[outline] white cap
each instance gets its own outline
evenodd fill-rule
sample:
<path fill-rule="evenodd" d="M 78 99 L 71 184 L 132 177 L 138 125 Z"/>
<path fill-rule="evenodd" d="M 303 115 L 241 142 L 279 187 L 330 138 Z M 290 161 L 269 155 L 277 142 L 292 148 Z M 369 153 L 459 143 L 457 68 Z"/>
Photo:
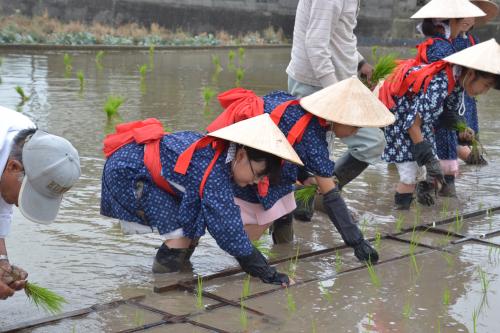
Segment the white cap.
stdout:
<path fill-rule="evenodd" d="M 22 153 L 23 163 L 25 174 L 22 184 L 19 196 L 19 209 L 25 217 L 37 223 L 48 224 L 54 221 L 58 213 L 63 194 L 71 188 L 76 182 L 81 175 L 79 156 L 77 151 L 67 139 L 38 130 L 25 143 Z"/>

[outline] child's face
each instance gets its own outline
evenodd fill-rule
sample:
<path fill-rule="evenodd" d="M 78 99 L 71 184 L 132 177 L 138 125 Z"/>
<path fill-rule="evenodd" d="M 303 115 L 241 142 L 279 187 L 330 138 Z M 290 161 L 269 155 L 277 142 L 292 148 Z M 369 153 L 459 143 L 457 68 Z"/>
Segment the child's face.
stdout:
<path fill-rule="evenodd" d="M 238 186 L 243 187 L 254 184 L 258 184 L 260 180 L 262 180 L 265 175 L 263 174 L 266 168 L 266 162 L 264 161 L 256 162 L 258 161 L 251 161 L 248 157 L 247 152 L 243 149 L 238 149 L 235 158 L 232 163 L 233 179 Z"/>
<path fill-rule="evenodd" d="M 459 32 L 466 32 L 470 30 L 473 26 L 475 23 L 475 18 L 473 17 L 469 17 L 471 18 L 464 18 L 457 20 L 459 30 L 461 31 Z"/>
<path fill-rule="evenodd" d="M 477 96 L 485 93 L 495 85 L 495 79 L 492 77 L 482 77 L 477 75 L 475 71 L 469 71 L 468 75 L 467 73 L 468 78 L 466 77 L 463 84 L 463 87 L 469 96 Z"/>
<path fill-rule="evenodd" d="M 336 123 L 332 123 L 332 129 L 335 134 L 336 137 L 340 138 L 344 138 L 353 135 L 357 132 L 358 128 L 353 126 Z"/>

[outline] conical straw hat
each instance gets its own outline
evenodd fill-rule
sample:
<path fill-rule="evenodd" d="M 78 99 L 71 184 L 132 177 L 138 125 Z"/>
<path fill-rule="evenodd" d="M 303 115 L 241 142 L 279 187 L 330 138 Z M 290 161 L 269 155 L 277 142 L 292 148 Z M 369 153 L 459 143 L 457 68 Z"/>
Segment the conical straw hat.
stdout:
<path fill-rule="evenodd" d="M 415 19 L 436 18 L 446 19 L 455 18 L 480 17 L 484 16 L 487 14 L 473 4 L 468 0 L 432 0 L 424 6 L 414 14 L 411 18 Z"/>
<path fill-rule="evenodd" d="M 299 104 L 307 111 L 321 118 L 337 123 L 359 127 L 384 127 L 395 122 L 395 117 L 377 97 L 355 76 L 349 78 L 327 87 L 301 99 Z"/>
<path fill-rule="evenodd" d="M 500 46 L 493 37 L 492 39 L 475 45 L 453 54 L 443 59 L 448 62 L 465 67 L 500 75 Z"/>
<path fill-rule="evenodd" d="M 492 1 L 486 0 L 471 0 L 472 3 L 477 6 L 483 11 L 486 13 L 486 16 L 476 18 L 474 26 L 480 26 L 485 24 L 490 21 L 497 16 L 499 8 L 497 4 Z"/>
<path fill-rule="evenodd" d="M 223 139 L 256 149 L 265 152 L 269 153 L 296 164 L 303 165 L 299 157 L 284 135 L 271 119 L 267 113 L 244 120 L 220 129 L 206 135 Z"/>

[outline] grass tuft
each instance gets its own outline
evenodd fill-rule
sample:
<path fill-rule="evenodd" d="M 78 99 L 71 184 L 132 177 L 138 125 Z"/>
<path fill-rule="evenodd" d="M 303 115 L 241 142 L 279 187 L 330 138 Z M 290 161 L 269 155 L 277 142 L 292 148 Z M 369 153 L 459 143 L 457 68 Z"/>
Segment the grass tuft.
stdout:
<path fill-rule="evenodd" d="M 123 104 L 124 100 L 122 97 L 118 96 L 109 96 L 104 106 L 104 110 L 107 116 L 108 120 L 110 120 L 114 117 L 118 115 L 118 110 L 122 104 Z"/>

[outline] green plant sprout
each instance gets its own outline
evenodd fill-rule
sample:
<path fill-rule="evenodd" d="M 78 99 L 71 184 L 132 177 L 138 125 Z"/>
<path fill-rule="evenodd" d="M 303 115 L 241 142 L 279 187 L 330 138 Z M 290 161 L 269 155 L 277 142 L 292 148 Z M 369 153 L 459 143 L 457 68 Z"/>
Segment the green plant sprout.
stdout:
<path fill-rule="evenodd" d="M 428 228 L 423 232 L 419 235 L 416 232 L 416 226 L 413 226 L 410 242 L 409 250 L 410 258 L 413 267 L 418 276 L 419 272 L 420 274 L 420 269 L 417 263 L 415 255 L 415 251 L 417 248 L 420 242 L 420 238 L 427 232 Z"/>
<path fill-rule="evenodd" d="M 462 230 L 464 223 L 463 216 L 460 216 L 459 210 L 457 208 L 455 214 L 456 214 L 454 226 L 455 226 L 455 232 L 458 233 Z"/>
<path fill-rule="evenodd" d="M 31 96 L 26 95 L 22 87 L 18 86 L 16 86 L 15 89 L 19 96 L 20 96 L 21 100 L 20 105 L 22 105 L 31 98 L 29 97 Z"/>
<path fill-rule="evenodd" d="M 292 258 L 289 263 L 288 269 L 288 273 L 287 275 L 291 278 L 289 279 L 294 279 L 296 275 L 296 271 L 297 267 L 299 253 L 300 247 L 298 246 L 297 248 L 295 257 Z"/>
<path fill-rule="evenodd" d="M 244 331 L 247 329 L 248 325 L 248 317 L 246 309 L 244 303 L 245 299 L 247 299 L 250 294 L 250 282 L 251 276 L 247 274 L 243 282 L 243 286 L 240 301 L 240 323 Z"/>
<path fill-rule="evenodd" d="M 441 333 L 441 327 L 440 320 L 438 317 L 437 322 L 437 333 Z"/>
<path fill-rule="evenodd" d="M 382 80 L 392 73 L 397 66 L 397 58 L 400 56 L 394 53 L 381 56 L 380 57 L 377 55 L 378 47 L 374 46 L 372 49 L 372 55 L 374 64 L 375 63 L 373 72 L 371 77 L 368 82 L 365 78 L 364 82 L 369 88 L 374 87 Z"/>
<path fill-rule="evenodd" d="M 448 216 L 449 212 L 449 198 L 445 198 L 444 202 L 443 200 L 443 205 L 441 211 L 441 217 L 444 218 Z"/>
<path fill-rule="evenodd" d="M 444 292 L 443 290 L 442 300 L 442 304 L 446 306 L 450 305 L 449 304 L 450 298 L 450 291 L 448 287 L 445 287 Z"/>
<path fill-rule="evenodd" d="M 152 71 L 154 69 L 154 65 L 155 51 L 155 45 L 153 44 L 154 45 L 150 45 L 149 50 L 149 67 Z"/>
<path fill-rule="evenodd" d="M 236 80 L 235 84 L 238 88 L 240 85 L 242 80 L 243 80 L 245 73 L 245 69 L 238 67 L 236 70 Z"/>
<path fill-rule="evenodd" d="M 374 246 L 377 252 L 380 252 L 381 244 L 381 237 L 382 237 L 381 233 L 377 230 L 375 234 L 375 237 Z"/>
<path fill-rule="evenodd" d="M 473 325 L 473 332 L 476 333 L 477 333 L 477 320 L 479 315 L 479 311 L 475 308 L 473 311 L 472 315 Z"/>
<path fill-rule="evenodd" d="M 223 69 L 220 62 L 220 58 L 218 56 L 214 55 L 212 55 L 212 62 L 214 66 L 214 71 L 212 77 L 212 81 L 214 84 L 218 82 L 220 73 L 224 70 Z"/>
<path fill-rule="evenodd" d="M 492 244 L 491 246 L 490 244 L 488 254 L 488 259 L 490 263 L 498 264 L 500 261 L 500 248 L 496 247 L 495 248 Z"/>
<path fill-rule="evenodd" d="M 202 94 L 204 101 L 205 108 L 209 108 L 208 107 L 211 101 L 215 96 L 216 95 L 216 91 L 213 89 L 209 87 L 203 87 Z"/>
<path fill-rule="evenodd" d="M 102 70 L 103 68 L 103 66 L 102 61 L 105 53 L 103 53 L 105 52 L 101 50 L 97 52 L 95 59 L 96 66 L 98 70 Z"/>
<path fill-rule="evenodd" d="M 286 287 L 287 306 L 288 312 L 291 314 L 296 312 L 296 304 L 293 296 L 288 287 Z"/>
<path fill-rule="evenodd" d="M 114 117 L 118 115 L 118 110 L 122 104 L 123 104 L 124 100 L 122 97 L 118 96 L 109 96 L 105 103 L 104 108 L 105 113 L 106 113 L 108 121 L 112 119 Z"/>
<path fill-rule="evenodd" d="M 409 299 L 404 305 L 403 308 L 403 316 L 405 319 L 409 319 L 412 313 L 412 307 Z"/>
<path fill-rule="evenodd" d="M 73 58 L 68 54 L 64 54 L 63 60 L 65 68 L 65 76 L 71 76 L 71 75 L 73 68 L 72 64 Z"/>
<path fill-rule="evenodd" d="M 238 49 L 238 62 L 241 67 L 244 63 L 245 57 L 245 49 L 241 47 L 239 48 Z"/>
<path fill-rule="evenodd" d="M 420 204 L 416 203 L 414 219 L 414 223 L 413 226 L 419 225 L 421 220 L 421 212 L 422 208 L 421 208 Z"/>
<path fill-rule="evenodd" d="M 196 292 L 197 298 L 196 306 L 198 309 L 202 309 L 204 308 L 203 301 L 203 283 L 202 276 L 198 275 L 197 280 L 197 290 L 196 288 L 197 294 Z"/>
<path fill-rule="evenodd" d="M 480 267 L 478 267 L 478 273 L 480 278 L 481 284 L 481 288 L 484 294 L 486 294 L 488 291 L 489 284 L 490 282 L 488 279 L 487 273 Z"/>
<path fill-rule="evenodd" d="M 138 67 L 138 68 L 140 76 L 141 82 L 144 82 L 145 79 L 148 71 L 148 65 L 146 64 L 144 64 Z"/>
<path fill-rule="evenodd" d="M 478 210 L 482 210 L 484 206 L 484 203 L 481 201 L 480 203 L 479 201 Z"/>
<path fill-rule="evenodd" d="M 397 218 L 396 220 L 395 229 L 396 233 L 400 233 L 402 231 L 402 227 L 404 223 L 405 218 L 403 214 L 400 213 Z"/>
<path fill-rule="evenodd" d="M 301 204 L 307 208 L 311 205 L 312 200 L 317 192 L 318 188 L 316 184 L 312 184 L 299 188 L 301 189 L 296 189 L 294 192 L 294 196 L 297 202 L 301 203 Z"/>
<path fill-rule="evenodd" d="M 371 312 L 367 314 L 368 324 L 368 326 L 371 326 L 373 322 L 373 312 L 372 314 Z"/>
<path fill-rule="evenodd" d="M 144 325 L 145 323 L 144 312 L 139 310 L 136 310 L 134 318 L 134 325 L 139 327 Z"/>
<path fill-rule="evenodd" d="M 476 135 L 475 134 L 471 141 L 471 151 L 470 156 L 471 154 L 470 160 L 474 163 L 480 163 L 482 159 L 482 155 L 487 155 L 487 153 L 483 146 Z M 455 130 L 459 132 L 463 132 L 467 130 L 468 126 L 467 125 L 464 121 L 459 121 L 455 126 Z"/>
<path fill-rule="evenodd" d="M 82 70 L 79 70 L 77 73 L 77 77 L 79 81 L 80 87 L 80 92 L 82 92 L 84 88 L 84 74 Z"/>
<path fill-rule="evenodd" d="M 312 319 L 312 333 L 316 333 L 317 332 L 316 329 L 316 323 L 314 319 Z"/>
<path fill-rule="evenodd" d="M 257 239 L 259 240 L 253 240 L 252 243 L 256 249 L 269 259 L 271 259 L 275 257 L 275 253 L 273 253 L 271 249 L 265 246 L 264 241 L 261 239 Z"/>
<path fill-rule="evenodd" d="M 381 286 L 381 282 L 371 262 L 367 261 L 368 262 L 365 262 L 370 278 L 373 285 L 377 288 L 378 288 Z"/>
<path fill-rule="evenodd" d="M 340 251 L 338 250 L 336 250 L 335 255 L 335 263 L 336 271 L 337 273 L 341 271 L 342 267 L 342 260 L 340 255 Z"/>
<path fill-rule="evenodd" d="M 230 71 L 234 71 L 236 68 L 234 63 L 235 57 L 235 52 L 234 50 L 230 50 L 228 53 L 228 70 Z"/>
<path fill-rule="evenodd" d="M 46 288 L 44 288 L 35 283 L 27 282 L 25 288 L 25 292 L 28 298 L 37 308 L 41 308 L 46 312 L 52 314 L 59 314 L 62 310 L 62 305 L 67 302 L 65 298 Z"/>
<path fill-rule="evenodd" d="M 321 282 L 319 283 L 319 287 L 321 294 L 325 299 L 328 303 L 329 304 L 331 304 L 333 301 L 333 295 L 331 291 L 327 288 L 323 286 Z"/>
<path fill-rule="evenodd" d="M 360 230 L 363 235 L 366 235 L 367 229 L 368 225 L 367 227 L 368 222 L 367 218 L 363 218 L 363 221 L 362 221 Z"/>

